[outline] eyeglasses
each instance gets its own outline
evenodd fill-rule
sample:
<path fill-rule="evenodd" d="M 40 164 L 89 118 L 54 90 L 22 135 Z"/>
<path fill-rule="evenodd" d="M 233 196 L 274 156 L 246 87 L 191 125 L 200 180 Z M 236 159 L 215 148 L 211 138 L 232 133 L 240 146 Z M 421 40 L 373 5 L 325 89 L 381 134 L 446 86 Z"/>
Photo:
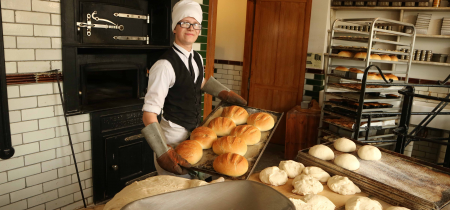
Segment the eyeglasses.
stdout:
<path fill-rule="evenodd" d="M 202 29 L 202 25 L 200 24 L 190 24 L 192 23 L 186 22 L 180 22 L 176 23 L 181 26 L 180 27 L 189 29 L 191 26 L 191 25 L 194 27 L 192 28 L 196 30 L 200 30 Z"/>

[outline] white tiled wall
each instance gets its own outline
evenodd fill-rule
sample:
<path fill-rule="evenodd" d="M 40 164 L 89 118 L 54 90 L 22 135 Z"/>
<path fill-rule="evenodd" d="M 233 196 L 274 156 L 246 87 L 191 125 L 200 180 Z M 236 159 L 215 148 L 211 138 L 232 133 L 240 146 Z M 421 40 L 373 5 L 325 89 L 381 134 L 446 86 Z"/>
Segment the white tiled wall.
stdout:
<path fill-rule="evenodd" d="M 12 139 L 16 154 L 12 158 L 5 160 L 0 160 L 0 210 L 41 209 L 59 209 L 70 210 L 79 208 L 83 206 L 81 195 L 76 178 L 74 162 L 72 158 L 58 90 L 56 83 L 41 83 L 37 84 L 8 85 L 8 92 Z M 61 68 L 61 37 L 60 4 L 59 0 L 1 0 L 4 36 L 6 73 L 24 73 L 48 71 L 53 68 Z M 84 193 L 89 203 L 92 203 L 92 176 L 89 115 L 71 116 L 69 122 Z"/>
<path fill-rule="evenodd" d="M 215 78 L 230 89 L 240 95 L 241 91 L 241 86 L 242 74 L 243 66 L 237 65 L 220 64 L 214 63 L 214 68 L 218 70 L 217 71 L 214 75 Z M 215 106 L 219 104 L 220 103 L 220 99 L 216 98 L 212 101 L 212 105 Z"/>

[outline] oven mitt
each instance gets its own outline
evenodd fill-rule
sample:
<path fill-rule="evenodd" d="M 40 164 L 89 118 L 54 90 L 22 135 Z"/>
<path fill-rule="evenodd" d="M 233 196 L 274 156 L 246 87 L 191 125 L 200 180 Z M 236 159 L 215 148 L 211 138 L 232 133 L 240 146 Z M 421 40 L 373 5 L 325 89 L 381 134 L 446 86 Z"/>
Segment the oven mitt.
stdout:
<path fill-rule="evenodd" d="M 157 158 L 157 162 L 161 168 L 169 172 L 180 175 L 189 173 L 187 172 L 189 171 L 179 166 L 182 166 L 185 168 L 190 168 L 191 164 L 186 161 L 186 160 L 176 153 L 172 147 L 166 145 L 166 140 L 162 132 L 162 130 L 158 122 L 156 122 L 146 126 L 141 132 L 144 136 L 147 142 L 156 154 Z"/>
<path fill-rule="evenodd" d="M 210 77 L 201 90 L 215 97 L 217 97 L 221 100 L 232 104 L 241 105 L 247 105 L 247 101 L 237 94 L 222 84 L 213 77 Z"/>

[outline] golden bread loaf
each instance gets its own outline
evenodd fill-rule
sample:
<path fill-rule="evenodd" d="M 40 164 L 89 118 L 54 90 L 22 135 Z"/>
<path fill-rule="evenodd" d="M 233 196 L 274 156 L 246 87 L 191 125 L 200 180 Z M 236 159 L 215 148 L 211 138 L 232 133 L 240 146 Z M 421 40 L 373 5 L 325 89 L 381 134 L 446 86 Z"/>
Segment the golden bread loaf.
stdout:
<path fill-rule="evenodd" d="M 351 52 L 347 51 L 342 51 L 338 53 L 338 56 L 343 57 L 352 57 L 353 55 Z"/>
<path fill-rule="evenodd" d="M 232 129 L 236 128 L 236 124 L 229 118 L 222 117 L 218 117 L 212 120 L 211 120 L 208 126 L 210 128 L 215 132 L 217 136 L 226 136 L 230 134 Z"/>
<path fill-rule="evenodd" d="M 256 127 L 261 131 L 267 131 L 273 128 L 274 126 L 274 119 L 270 114 L 262 112 L 258 112 L 260 113 L 255 113 L 249 116 L 247 123 L 248 125 L 252 125 Z"/>
<path fill-rule="evenodd" d="M 196 163 L 201 159 L 203 154 L 203 150 L 201 146 L 197 141 L 191 140 L 186 140 L 182 142 L 175 148 L 175 152 L 178 154 L 191 164 L 195 164 Z"/>
<path fill-rule="evenodd" d="M 198 142 L 202 147 L 202 149 L 208 149 L 212 147 L 212 143 L 216 140 L 217 140 L 217 136 L 216 134 L 211 128 L 205 127 L 201 126 L 203 127 L 199 127 L 193 130 L 190 136 L 190 140 L 194 140 Z"/>
<path fill-rule="evenodd" d="M 221 116 L 229 118 L 234 121 L 236 125 L 238 125 L 245 124 L 249 115 L 247 111 L 243 108 L 238 106 L 233 106 L 235 105 L 227 107 L 224 108 Z"/>
<path fill-rule="evenodd" d="M 339 66 L 335 68 L 335 70 L 344 71 L 349 71 L 349 69 L 348 68 L 341 66 Z"/>
<path fill-rule="evenodd" d="M 391 61 L 391 57 L 388 55 L 381 55 L 381 60 Z"/>
<path fill-rule="evenodd" d="M 380 56 L 376 54 L 372 54 L 371 56 L 370 54 L 370 58 L 374 60 L 381 60 L 381 57 Z"/>
<path fill-rule="evenodd" d="M 227 153 L 220 155 L 214 160 L 213 165 L 214 170 L 222 174 L 234 177 L 240 176 L 246 173 L 248 169 L 248 161 L 242 156 L 237 154 L 231 153 Z"/>
<path fill-rule="evenodd" d="M 247 145 L 253 145 L 257 143 L 261 140 L 261 132 L 259 129 L 252 125 L 242 125 L 238 126 L 231 131 L 230 136 L 234 136 L 239 137 L 244 140 Z"/>
<path fill-rule="evenodd" d="M 398 59 L 396 55 L 392 55 L 390 56 L 391 60 L 392 61 L 398 61 Z"/>
<path fill-rule="evenodd" d="M 356 53 L 357 54 L 353 57 L 356 58 L 360 58 L 365 59 L 367 57 L 367 53 L 365 52 L 360 52 Z"/>
<path fill-rule="evenodd" d="M 240 155 L 244 155 L 247 151 L 247 145 L 244 140 L 238 137 L 230 136 L 227 136 L 220 138 L 213 143 L 212 148 L 214 153 L 218 155 L 220 155 L 226 153 L 235 153 Z"/>

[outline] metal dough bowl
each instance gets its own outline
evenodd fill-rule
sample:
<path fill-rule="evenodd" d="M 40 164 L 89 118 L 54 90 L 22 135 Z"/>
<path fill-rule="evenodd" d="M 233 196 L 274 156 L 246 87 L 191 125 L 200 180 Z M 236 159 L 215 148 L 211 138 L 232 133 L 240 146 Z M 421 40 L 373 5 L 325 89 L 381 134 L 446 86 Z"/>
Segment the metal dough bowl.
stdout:
<path fill-rule="evenodd" d="M 295 207 L 291 201 L 281 193 L 270 187 L 253 181 L 243 180 L 238 181 L 230 181 L 212 184 L 194 188 L 167 193 L 145 198 L 132 202 L 123 207 L 122 210 L 295 210 Z"/>

